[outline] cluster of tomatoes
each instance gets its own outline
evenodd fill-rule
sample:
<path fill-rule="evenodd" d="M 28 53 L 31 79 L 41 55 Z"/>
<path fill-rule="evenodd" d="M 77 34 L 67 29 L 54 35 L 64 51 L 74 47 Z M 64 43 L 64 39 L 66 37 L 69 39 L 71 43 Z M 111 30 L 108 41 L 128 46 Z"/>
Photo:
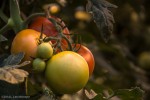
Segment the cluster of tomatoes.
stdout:
<path fill-rule="evenodd" d="M 16 35 L 12 43 L 11 49 L 11 53 L 14 54 L 21 52 L 25 53 L 23 60 L 24 61 L 31 61 L 32 63 L 31 67 L 29 68 L 33 71 L 35 71 L 40 73 L 44 73 L 47 84 L 55 93 L 63 94 L 68 93 L 74 93 L 78 91 L 83 88 L 86 84 L 94 69 L 95 64 L 93 55 L 89 49 L 85 46 L 80 44 L 75 44 L 70 42 L 69 39 L 71 38 L 69 35 L 69 31 L 67 27 L 63 27 L 66 25 L 59 18 L 53 17 L 53 18 L 56 22 L 60 22 L 60 24 L 58 24 L 62 29 L 62 33 L 67 37 L 63 38 L 62 38 L 59 33 L 60 31 L 57 30 L 57 26 L 52 23 L 48 18 L 44 17 L 38 17 L 32 21 L 28 28 L 21 31 Z M 68 48 L 68 42 L 71 43 L 71 44 L 72 48 L 77 50 L 76 52 L 72 50 L 66 49 L 63 48 Z M 47 37 L 51 39 L 50 41 L 44 41 Z M 41 31 L 42 27 L 43 29 L 41 34 Z"/>

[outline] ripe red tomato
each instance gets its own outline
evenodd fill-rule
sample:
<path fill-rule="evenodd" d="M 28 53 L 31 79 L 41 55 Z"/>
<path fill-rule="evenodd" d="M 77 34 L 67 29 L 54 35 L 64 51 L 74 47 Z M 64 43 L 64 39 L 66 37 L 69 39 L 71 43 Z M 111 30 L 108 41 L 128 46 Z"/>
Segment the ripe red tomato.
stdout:
<path fill-rule="evenodd" d="M 30 29 L 33 29 L 40 32 L 43 24 L 43 33 L 47 36 L 51 36 L 55 37 L 58 33 L 58 30 L 57 32 L 56 28 L 51 21 L 50 21 L 45 17 L 40 16 L 40 17 L 35 18 L 31 23 L 29 26 Z M 70 34 L 68 28 L 67 27 L 63 29 L 63 33 L 66 34 Z M 55 21 L 61 21 L 61 19 L 54 17 L 53 18 L 57 20 Z M 63 38 L 62 42 L 63 44 L 67 44 L 67 43 Z M 62 27 L 66 26 L 65 25 L 65 23 L 63 22 L 61 22 Z M 55 43 L 55 41 L 52 41 L 52 43 Z"/>
<path fill-rule="evenodd" d="M 78 45 L 77 43 L 76 48 L 76 49 L 79 48 L 80 46 L 80 49 L 79 49 L 77 53 L 81 55 L 87 62 L 89 67 L 89 75 L 92 75 L 95 65 L 95 62 L 94 57 L 92 53 L 86 46 L 82 45 L 81 44 L 81 48 L 79 43 Z"/>
<path fill-rule="evenodd" d="M 78 91 L 83 88 L 86 84 L 89 78 L 89 70 L 88 65 L 84 58 L 78 54 L 74 52 L 70 51 L 64 51 L 52 56 L 52 57 L 47 63 L 47 65 L 45 71 L 45 76 L 48 83 L 48 85 L 55 93 L 62 94 L 66 94 L 74 93 Z"/>
<path fill-rule="evenodd" d="M 40 36 L 40 32 L 35 31 L 35 30 L 30 29 L 27 29 L 20 31 L 15 37 L 12 43 L 11 48 L 11 52 L 12 54 L 16 54 L 20 52 L 24 52 L 25 54 L 24 59 L 23 57 L 23 61 L 30 61 L 34 60 L 30 57 L 36 57 L 36 55 L 38 44 L 38 40 Z M 44 37 L 46 36 L 44 35 L 43 35 Z"/>

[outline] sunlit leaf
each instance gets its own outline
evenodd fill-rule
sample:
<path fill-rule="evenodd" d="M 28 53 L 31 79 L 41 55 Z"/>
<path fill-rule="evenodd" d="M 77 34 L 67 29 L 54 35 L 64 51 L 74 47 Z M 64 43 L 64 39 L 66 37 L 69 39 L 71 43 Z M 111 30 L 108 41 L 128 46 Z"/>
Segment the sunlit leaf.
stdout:
<path fill-rule="evenodd" d="M 0 80 L 2 80 L 13 84 L 17 84 L 23 82 L 26 76 L 27 77 L 28 76 L 28 72 L 25 71 L 21 69 L 16 69 L 19 67 L 24 66 L 30 63 L 31 62 L 25 62 L 19 65 L 15 65 L 10 67 L 11 66 L 7 67 L 9 66 L 6 66 L 2 68 L 0 68 Z"/>
<path fill-rule="evenodd" d="M 111 8 L 116 8 L 118 7 L 110 3 L 105 0 L 88 0 L 87 7 L 86 6 L 87 11 L 93 15 L 93 19 L 95 22 L 100 31 L 101 35 L 105 42 L 107 42 L 108 41 L 113 30 L 113 23 L 115 22 L 114 19 L 112 12 L 108 9 Z"/>

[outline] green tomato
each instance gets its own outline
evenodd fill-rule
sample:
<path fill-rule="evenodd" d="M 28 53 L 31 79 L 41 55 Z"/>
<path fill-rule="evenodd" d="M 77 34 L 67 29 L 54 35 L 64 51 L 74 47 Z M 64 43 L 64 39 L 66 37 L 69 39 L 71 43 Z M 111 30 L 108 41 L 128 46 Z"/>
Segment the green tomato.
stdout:
<path fill-rule="evenodd" d="M 35 58 L 37 59 L 34 59 L 32 63 L 33 71 L 41 73 L 42 72 L 44 72 L 46 65 L 45 61 L 39 58 Z"/>
<path fill-rule="evenodd" d="M 46 69 L 45 72 L 45 76 L 49 86 L 52 90 L 54 92 L 60 94 L 67 94 L 74 93 L 78 91 L 84 87 L 88 81 L 89 77 L 89 70 L 88 65 L 86 61 L 83 57 L 76 53 L 71 51 L 63 51 L 53 56 L 47 63 Z"/>
<path fill-rule="evenodd" d="M 47 59 L 51 57 L 53 53 L 53 49 L 50 43 L 48 42 L 44 43 L 42 43 L 38 46 L 37 51 L 37 56 L 44 59 Z"/>

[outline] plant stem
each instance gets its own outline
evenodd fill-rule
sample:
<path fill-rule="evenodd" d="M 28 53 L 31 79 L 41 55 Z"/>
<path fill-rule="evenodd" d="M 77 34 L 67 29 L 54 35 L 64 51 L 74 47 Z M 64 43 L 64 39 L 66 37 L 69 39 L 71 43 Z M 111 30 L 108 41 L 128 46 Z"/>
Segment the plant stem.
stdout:
<path fill-rule="evenodd" d="M 8 17 L 3 13 L 1 9 L 0 10 L 0 17 L 6 24 L 8 20 Z"/>
<path fill-rule="evenodd" d="M 59 40 L 59 38 L 55 37 L 47 37 L 43 39 L 44 42 L 48 42 L 52 40 Z"/>
<path fill-rule="evenodd" d="M 70 51 L 74 51 L 73 50 L 71 43 L 67 37 L 62 33 L 61 32 L 62 38 L 63 38 L 67 41 L 68 45 Z"/>
<path fill-rule="evenodd" d="M 1 34 L 9 30 L 10 28 L 11 30 L 11 26 L 8 24 L 5 25 L 5 26 L 0 29 L 0 34 Z"/>
<path fill-rule="evenodd" d="M 21 30 L 24 26 L 22 24 L 23 21 L 20 15 L 20 11 L 18 1 L 16 0 L 10 0 L 10 16 L 14 24 L 13 23 L 14 27 L 13 26 L 14 30 L 16 33 Z"/>
<path fill-rule="evenodd" d="M 27 26 L 32 19 L 38 16 L 45 16 L 45 13 L 35 13 L 31 15 L 23 22 L 24 27 L 25 26 Z"/>

